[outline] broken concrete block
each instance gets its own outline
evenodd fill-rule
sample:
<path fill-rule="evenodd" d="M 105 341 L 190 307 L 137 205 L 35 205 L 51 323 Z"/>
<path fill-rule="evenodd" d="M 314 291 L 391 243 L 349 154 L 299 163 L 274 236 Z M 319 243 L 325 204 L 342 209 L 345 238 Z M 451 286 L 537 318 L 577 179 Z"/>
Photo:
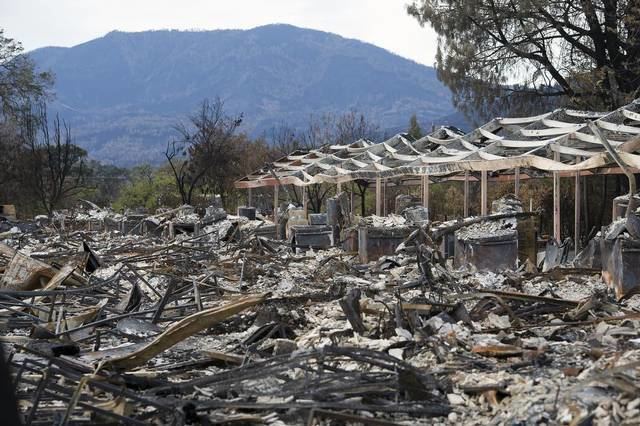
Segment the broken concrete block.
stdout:
<path fill-rule="evenodd" d="M 256 208 L 254 207 L 253 207 L 242 206 L 238 207 L 238 216 L 245 217 L 246 217 L 250 220 L 255 220 L 256 218 Z"/>
<path fill-rule="evenodd" d="M 328 223 L 328 217 L 327 213 L 313 213 L 315 214 L 310 214 L 308 215 L 309 225 L 327 225 Z"/>
<path fill-rule="evenodd" d="M 358 231 L 358 246 L 359 258 L 362 263 L 367 263 L 376 260 L 385 255 L 390 255 L 394 254 L 397 247 L 408 237 L 411 232 L 411 228 L 404 226 L 396 227 L 360 227 Z"/>
<path fill-rule="evenodd" d="M 292 248 L 297 248 L 306 249 L 310 248 L 317 249 L 326 249 L 332 246 L 332 231 L 331 227 L 327 226 L 303 225 L 296 225 L 291 228 L 292 237 Z"/>
<path fill-rule="evenodd" d="M 518 251 L 518 235 L 516 229 L 509 232 L 505 232 L 494 235 L 477 236 L 470 238 L 462 238 L 456 233 L 454 265 L 458 267 L 471 267 L 479 271 L 490 271 L 513 270 L 517 269 Z"/>

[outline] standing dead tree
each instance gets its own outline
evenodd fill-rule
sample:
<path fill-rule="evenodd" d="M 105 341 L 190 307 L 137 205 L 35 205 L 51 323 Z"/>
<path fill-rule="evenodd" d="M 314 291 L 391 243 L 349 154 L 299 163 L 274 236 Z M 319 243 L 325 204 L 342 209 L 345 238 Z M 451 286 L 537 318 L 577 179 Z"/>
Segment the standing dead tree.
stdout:
<path fill-rule="evenodd" d="M 307 151 L 315 149 L 324 149 L 331 145 L 346 145 L 362 139 L 374 139 L 380 134 L 379 127 L 364 116 L 366 115 L 351 110 L 341 115 L 337 115 L 329 113 L 325 113 L 319 116 L 310 116 L 309 121 L 306 128 L 297 130 L 282 122 L 273 127 L 267 137 L 277 157 L 283 157 L 298 150 Z M 289 200 L 302 205 L 302 192 L 306 191 L 309 209 L 314 212 L 320 212 L 327 196 L 331 195 L 335 187 L 327 184 L 313 184 L 306 187 L 294 188 L 288 192 Z M 355 185 L 362 200 L 362 210 L 364 216 L 364 195 L 368 185 L 366 181 L 358 180 Z"/>
<path fill-rule="evenodd" d="M 188 124 L 180 123 L 174 127 L 179 135 L 179 139 L 169 141 L 165 153 L 168 162 L 174 175 L 179 193 L 184 204 L 191 204 L 193 196 L 195 190 L 211 170 L 215 168 L 222 172 L 235 162 L 230 160 L 230 156 L 236 151 L 232 146 L 233 136 L 242 121 L 242 113 L 234 117 L 230 117 L 224 113 L 224 102 L 219 98 L 212 102 L 206 99 L 202 103 L 198 112 L 191 116 Z"/>
<path fill-rule="evenodd" d="M 43 103 L 38 106 L 36 111 L 31 110 L 23 113 L 21 133 L 22 141 L 27 153 L 29 162 L 29 169 L 25 181 L 29 183 L 36 195 L 41 206 L 51 215 L 56 208 L 68 197 L 79 191 L 84 185 L 88 170 L 85 166 L 86 151 L 74 144 L 72 139 L 70 126 L 65 122 L 61 122 L 57 115 L 50 131 L 46 105 Z"/>
<path fill-rule="evenodd" d="M 328 114 L 324 115 L 318 119 L 311 118 L 307 132 L 304 134 L 306 145 L 316 147 L 328 144 L 336 144 L 343 145 L 350 144 L 362 139 L 376 139 L 380 132 L 378 126 L 366 118 L 364 114 L 351 110 L 339 116 Z M 313 210 L 319 212 L 323 203 L 325 198 L 330 194 L 329 188 L 325 185 L 316 184 L 308 186 L 309 202 Z M 368 186 L 367 182 L 362 180 L 356 180 L 355 184 L 358 189 L 358 193 L 361 198 L 362 214 L 364 217 L 364 211 L 365 201 L 364 195 Z"/>

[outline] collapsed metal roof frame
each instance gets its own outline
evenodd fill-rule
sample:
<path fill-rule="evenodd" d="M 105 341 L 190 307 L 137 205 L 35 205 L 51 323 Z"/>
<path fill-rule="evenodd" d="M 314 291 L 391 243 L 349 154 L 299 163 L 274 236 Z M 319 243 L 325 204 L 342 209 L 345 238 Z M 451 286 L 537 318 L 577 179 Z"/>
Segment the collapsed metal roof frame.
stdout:
<path fill-rule="evenodd" d="M 278 179 L 266 167 L 235 182 L 236 188 L 255 188 L 280 184 L 303 186 L 320 183 L 341 183 L 359 179 L 391 178 L 413 176 L 447 177 L 466 172 L 496 172 L 518 168 L 531 168 L 543 171 L 572 173 L 602 168 L 613 164 L 602 144 L 589 130 L 588 121 L 592 119 L 605 134 L 612 145 L 620 152 L 623 159 L 630 167 L 640 169 L 640 155 L 634 154 L 639 144 L 632 136 L 640 135 L 640 99 L 609 113 L 586 112 L 561 109 L 533 117 L 511 118 L 497 118 L 466 134 L 457 133 L 449 127 L 443 127 L 417 141 L 410 141 L 403 133 L 378 143 L 360 140 L 348 145 L 334 145 L 308 151 L 297 151 L 273 162 L 273 170 Z M 560 159 L 554 159 L 556 153 L 560 155 Z"/>
<path fill-rule="evenodd" d="M 469 179 L 479 180 L 471 174 L 479 171 L 481 186 L 481 214 L 487 214 L 487 191 L 486 184 L 488 180 L 514 180 L 517 195 L 521 178 L 534 178 L 532 173 L 524 173 L 527 169 L 553 175 L 554 181 L 554 236 L 560 239 L 559 208 L 559 177 L 576 176 L 576 191 L 579 191 L 579 176 L 587 174 L 618 174 L 623 173 L 610 157 L 601 141 L 593 134 L 588 125 L 591 121 L 595 123 L 626 164 L 633 169 L 640 171 L 640 125 L 640 99 L 611 112 L 591 112 L 562 109 L 531 117 L 511 118 L 496 118 L 466 134 L 452 127 L 442 127 L 415 142 L 402 133 L 379 143 L 360 139 L 348 145 L 327 145 L 317 149 L 292 153 L 235 182 L 235 187 L 247 189 L 274 186 L 276 191 L 279 185 L 306 186 L 321 183 L 334 183 L 340 187 L 342 183 L 362 179 L 376 182 L 376 214 L 381 215 L 381 181 L 391 179 L 420 179 L 424 204 L 428 207 L 429 181 L 465 180 L 465 216 L 468 215 L 467 197 Z M 580 221 L 578 210 L 576 222 Z M 497 176 L 488 177 L 489 172 Z"/>

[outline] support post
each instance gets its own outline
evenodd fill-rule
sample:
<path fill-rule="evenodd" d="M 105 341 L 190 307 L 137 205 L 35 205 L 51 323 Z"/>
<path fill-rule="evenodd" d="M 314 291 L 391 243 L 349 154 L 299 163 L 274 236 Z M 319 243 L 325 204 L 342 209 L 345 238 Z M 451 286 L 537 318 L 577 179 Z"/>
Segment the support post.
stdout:
<path fill-rule="evenodd" d="M 519 197 L 520 185 L 520 167 L 516 167 L 515 170 L 515 180 L 514 195 L 517 197 Z"/>
<path fill-rule="evenodd" d="M 308 203 L 307 188 L 308 187 L 304 186 L 302 188 L 302 201 L 305 218 L 308 214 Z"/>
<path fill-rule="evenodd" d="M 383 182 L 382 204 L 382 208 L 383 216 L 386 217 L 387 215 L 387 199 L 386 195 L 387 183 L 387 179 L 384 179 Z"/>
<path fill-rule="evenodd" d="M 580 231 L 581 209 L 581 178 L 580 171 L 577 171 L 575 177 L 574 200 L 574 243 L 576 255 L 580 247 Z M 576 163 L 580 163 L 581 159 L 580 157 L 576 157 Z"/>
<path fill-rule="evenodd" d="M 465 171 L 464 176 L 464 197 L 463 212 L 463 216 L 468 218 L 469 214 L 469 171 Z"/>
<path fill-rule="evenodd" d="M 481 171 L 481 215 L 483 216 L 487 215 L 487 172 L 488 171 L 485 170 Z"/>
<path fill-rule="evenodd" d="M 382 204 L 381 206 L 382 198 L 382 185 L 381 178 L 377 177 L 379 178 L 376 178 L 376 213 L 377 217 L 382 215 Z"/>
<path fill-rule="evenodd" d="M 553 224 L 553 236 L 556 241 L 561 242 L 561 235 L 560 218 L 561 214 L 560 205 L 560 176 L 558 171 L 553 172 L 553 207 L 554 217 Z M 560 161 L 559 152 L 554 152 L 554 161 Z"/>
<path fill-rule="evenodd" d="M 342 186 L 341 182 L 338 182 L 337 185 L 336 194 L 338 194 L 342 192 Z"/>
<path fill-rule="evenodd" d="M 247 206 L 250 207 L 253 205 L 252 194 L 252 188 L 248 188 Z"/>
<path fill-rule="evenodd" d="M 279 186 L 277 183 L 274 187 L 273 213 L 274 221 L 276 225 L 276 231 L 278 228 L 278 218 L 279 190 Z"/>
<path fill-rule="evenodd" d="M 427 218 L 428 220 L 430 216 L 429 195 L 430 192 L 429 187 L 429 178 L 428 174 L 422 177 L 422 181 L 423 195 L 422 193 L 423 205 L 427 211 Z"/>

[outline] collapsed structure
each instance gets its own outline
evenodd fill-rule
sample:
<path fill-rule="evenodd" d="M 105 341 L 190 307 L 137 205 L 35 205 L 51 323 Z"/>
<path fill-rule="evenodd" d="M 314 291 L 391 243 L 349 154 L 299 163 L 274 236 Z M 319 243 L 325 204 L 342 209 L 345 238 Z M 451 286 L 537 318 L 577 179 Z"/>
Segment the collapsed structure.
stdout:
<path fill-rule="evenodd" d="M 607 114 L 559 110 L 534 118 L 496 119 L 466 135 L 445 127 L 415 142 L 400 135 L 378 144 L 367 141 L 292 154 L 237 182 L 240 188 L 274 187 L 274 210 L 271 219 L 249 205 L 238 209 L 238 215 L 229 215 L 216 203 L 202 212 L 187 206 L 165 211 L 119 215 L 94 205 L 51 218 L 0 222 L 0 309 L 4 330 L 1 339 L 14 375 L 12 382 L 24 423 L 68 423 L 363 424 L 634 423 L 640 414 L 640 319 L 637 270 L 639 232 L 634 195 L 616 199 L 614 205 L 619 217 L 572 260 L 559 232 L 559 178 L 592 173 L 628 173 L 639 167 L 640 102 Z M 468 200 L 463 218 L 437 224 L 429 218 L 429 183 L 448 179 L 481 180 L 482 216 L 468 218 Z M 554 237 L 539 261 L 533 222 L 538 212 L 526 211 L 517 196 L 520 180 L 547 174 L 554 174 Z M 325 213 L 308 214 L 306 206 L 280 206 L 279 189 L 288 184 L 303 186 L 315 183 L 337 183 L 337 195 L 327 200 Z M 353 178 L 375 181 L 377 216 L 355 217 L 351 199 L 339 186 Z M 423 200 L 398 197 L 395 214 L 383 214 L 384 179 L 422 186 Z M 487 202 L 487 184 L 499 179 L 513 179 L 515 195 Z"/>

